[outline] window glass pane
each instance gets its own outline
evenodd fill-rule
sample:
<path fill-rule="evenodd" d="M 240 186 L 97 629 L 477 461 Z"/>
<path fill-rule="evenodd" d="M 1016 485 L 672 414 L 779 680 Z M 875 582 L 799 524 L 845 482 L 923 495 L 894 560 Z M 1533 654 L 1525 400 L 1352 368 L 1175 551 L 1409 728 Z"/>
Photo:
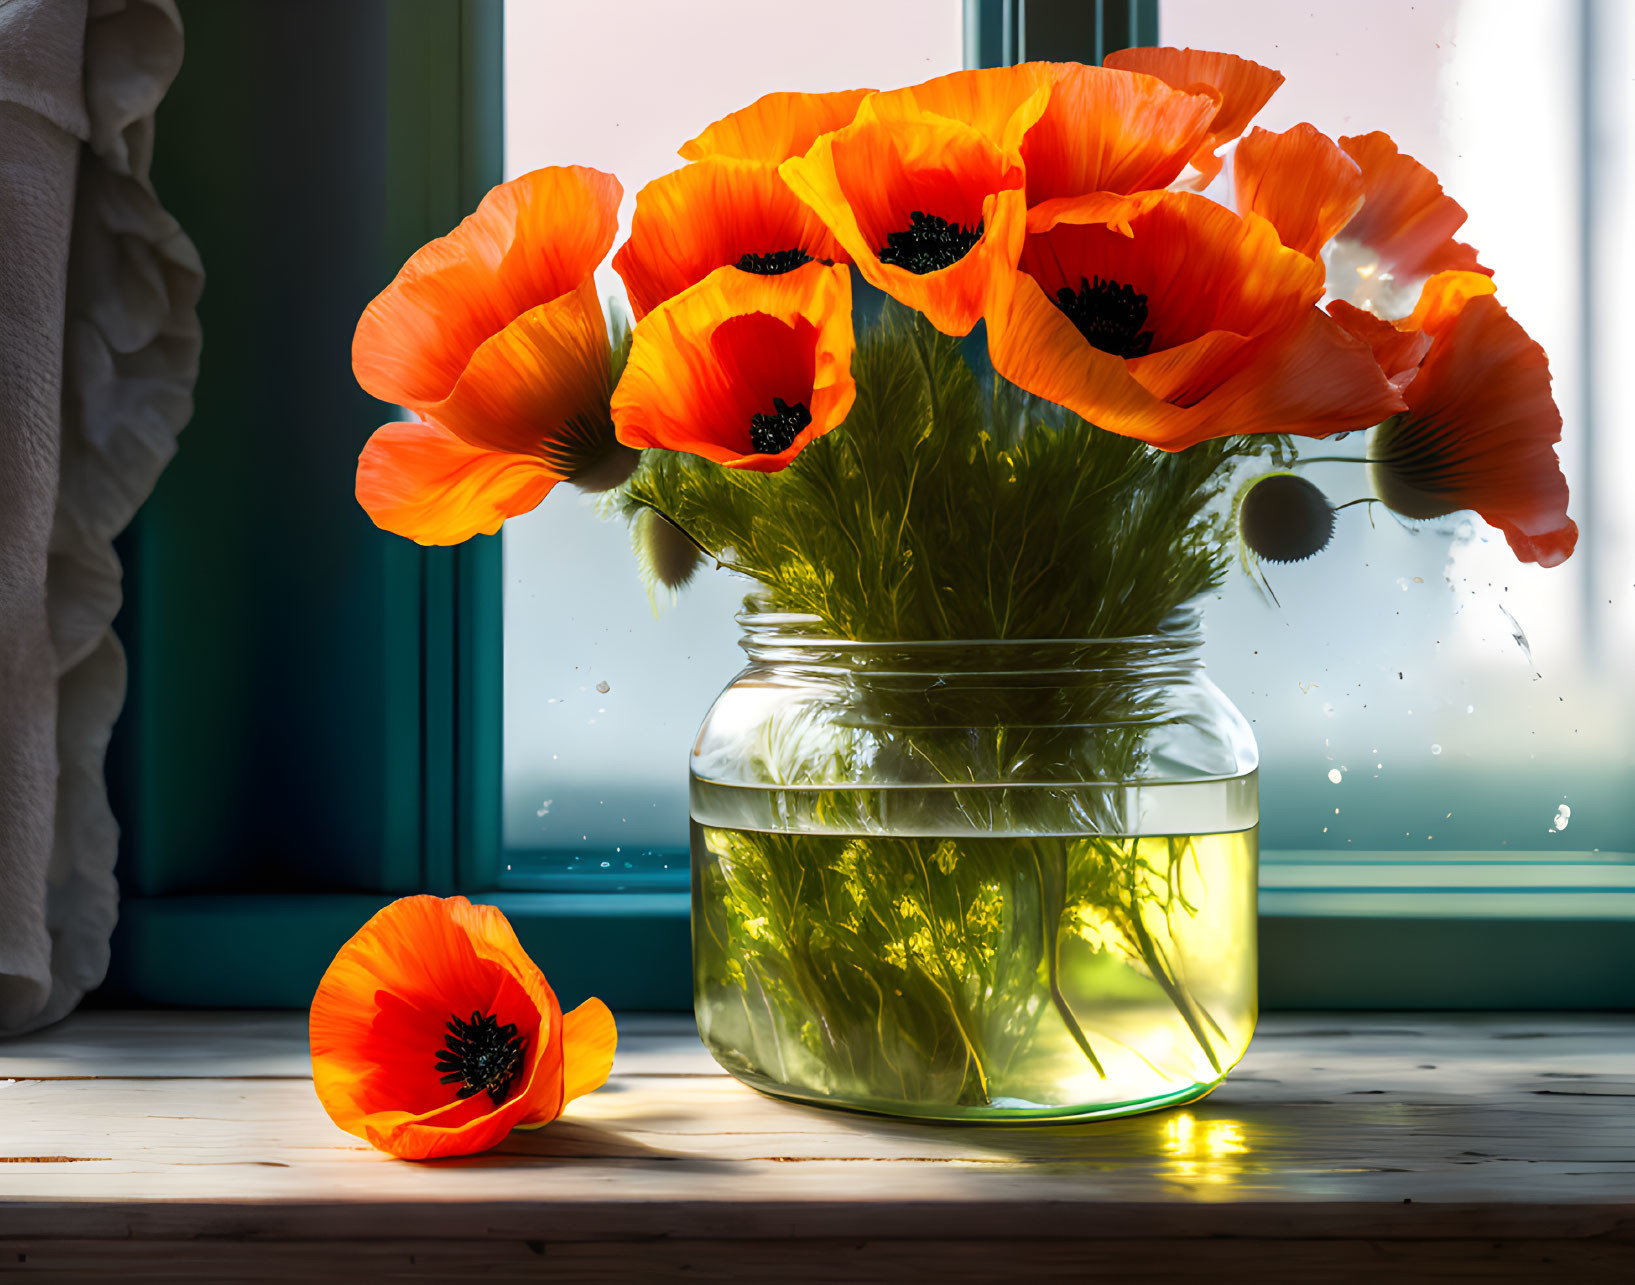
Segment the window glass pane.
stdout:
<path fill-rule="evenodd" d="M 1367 5 L 1317 5 L 1305 0 L 1162 0 L 1163 43 L 1232 50 L 1282 70 L 1288 79 L 1258 121 L 1273 130 L 1307 119 L 1333 136 L 1381 129 L 1436 172 L 1471 215 L 1461 234 L 1494 270 L 1500 299 L 1549 353 L 1565 427 L 1562 453 L 1582 534 L 1578 554 L 1555 570 L 1517 565 L 1499 533 L 1468 517 L 1411 529 L 1362 505 L 1340 513 L 1338 539 L 1319 559 L 1269 573 L 1281 607 L 1267 606 L 1238 576 L 1208 614 L 1212 674 L 1254 720 L 1263 753 L 1263 842 L 1269 849 L 1629 851 L 1635 824 L 1635 723 L 1632 719 L 1630 636 L 1635 614 L 1635 539 L 1630 520 L 1635 448 L 1619 383 L 1634 338 L 1627 301 L 1635 287 L 1629 244 L 1635 15 L 1622 0 L 1377 0 Z M 1308 472 L 1338 502 L 1367 495 L 1363 468 L 1335 463 Z M 1363 441 L 1307 443 L 1305 454 L 1360 456 Z"/>
<path fill-rule="evenodd" d="M 671 864 L 687 845 L 686 752 L 714 696 L 741 666 L 734 617 L 747 585 L 724 573 L 704 573 L 657 618 L 641 585 L 622 521 L 598 521 L 594 501 L 562 486 L 534 513 L 505 525 L 505 838 L 511 865 L 596 870 Z M 626 189 L 620 227 L 627 228 L 638 188 L 681 163 L 674 150 L 712 121 L 768 92 L 900 85 L 959 68 L 962 54 L 963 0 L 825 0 L 820 6 L 743 0 L 628 0 L 620 4 L 554 4 L 513 0 L 506 7 L 506 166 L 508 177 L 548 164 L 585 164 L 616 173 Z M 605 265 L 596 278 L 603 297 L 624 298 L 618 275 Z"/>
<path fill-rule="evenodd" d="M 1335 545 L 1313 562 L 1269 573 L 1281 606 L 1268 605 L 1238 576 L 1208 611 L 1211 673 L 1254 721 L 1263 751 L 1263 845 L 1268 849 L 1628 852 L 1635 827 L 1635 739 L 1628 637 L 1635 636 L 1635 539 L 1625 505 L 1635 452 L 1615 382 L 1620 355 L 1635 350 L 1635 323 L 1620 305 L 1635 285 L 1627 234 L 1635 137 L 1635 16 L 1621 0 L 1380 0 L 1368 6 L 1312 6 L 1308 0 L 1163 0 L 1162 42 L 1235 51 L 1281 69 L 1289 78 L 1257 122 L 1275 130 L 1308 119 L 1332 135 L 1382 130 L 1434 169 L 1471 215 L 1461 234 L 1495 270 L 1501 300 L 1550 354 L 1565 425 L 1562 453 L 1583 535 L 1576 557 L 1552 571 L 1516 564 L 1501 536 L 1473 518 L 1409 528 L 1363 505 L 1342 512 Z M 618 523 L 597 521 L 592 502 L 563 487 L 537 512 L 506 527 L 506 839 L 513 863 L 528 850 L 595 870 L 675 857 L 685 845 L 685 751 L 705 707 L 740 664 L 732 618 L 745 586 L 722 573 L 705 574 L 655 620 Z M 805 8 L 753 2 L 560 7 L 514 0 L 507 7 L 507 172 L 572 161 L 614 170 L 626 185 L 625 226 L 639 186 L 678 163 L 672 149 L 711 120 L 772 89 L 903 83 L 959 65 L 962 5 L 956 0 L 826 4 L 825 26 L 872 33 L 867 41 L 806 41 Z M 1339 502 L 1368 494 L 1362 467 L 1334 463 L 1308 471 Z M 1307 454 L 1361 455 L 1361 438 L 1310 445 Z M 604 296 L 623 296 L 617 277 L 606 267 L 597 277 Z"/>

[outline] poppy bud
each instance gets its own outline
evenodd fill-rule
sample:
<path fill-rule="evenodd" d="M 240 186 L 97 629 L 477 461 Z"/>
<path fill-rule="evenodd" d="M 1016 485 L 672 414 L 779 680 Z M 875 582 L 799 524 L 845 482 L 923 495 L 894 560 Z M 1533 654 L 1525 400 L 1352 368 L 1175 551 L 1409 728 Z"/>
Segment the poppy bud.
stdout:
<path fill-rule="evenodd" d="M 1275 563 L 1290 563 L 1305 560 L 1327 547 L 1335 528 L 1335 511 L 1324 494 L 1316 485 L 1295 473 L 1271 473 L 1250 481 L 1240 493 L 1237 505 L 1237 521 L 1243 545 L 1260 558 Z"/>
<path fill-rule="evenodd" d="M 702 561 L 702 556 L 698 548 L 682 530 L 667 518 L 650 509 L 644 509 L 635 519 L 632 534 L 639 561 L 655 582 L 671 590 L 679 590 L 689 583 Z"/>

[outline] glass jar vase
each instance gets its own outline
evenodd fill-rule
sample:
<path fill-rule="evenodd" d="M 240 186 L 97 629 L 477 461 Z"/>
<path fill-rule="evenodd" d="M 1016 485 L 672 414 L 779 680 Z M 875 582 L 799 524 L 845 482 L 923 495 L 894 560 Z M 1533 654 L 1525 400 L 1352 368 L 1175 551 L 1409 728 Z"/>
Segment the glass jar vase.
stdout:
<path fill-rule="evenodd" d="M 1154 635 L 1113 639 L 862 643 L 823 637 L 814 618 L 764 612 L 740 615 L 749 664 L 710 708 L 691 754 L 692 908 L 696 1011 L 702 1039 L 720 1064 L 744 1083 L 779 1097 L 888 1114 L 946 1120 L 1076 1119 L 1124 1114 L 1193 1100 L 1212 1089 L 1245 1052 L 1256 1020 L 1257 750 L 1246 720 L 1202 672 L 1198 615 L 1187 608 Z"/>

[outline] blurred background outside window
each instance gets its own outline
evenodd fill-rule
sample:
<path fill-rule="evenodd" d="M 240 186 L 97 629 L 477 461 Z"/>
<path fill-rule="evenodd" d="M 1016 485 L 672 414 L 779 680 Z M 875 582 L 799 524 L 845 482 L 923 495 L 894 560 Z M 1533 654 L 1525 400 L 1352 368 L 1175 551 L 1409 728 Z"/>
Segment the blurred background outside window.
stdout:
<path fill-rule="evenodd" d="M 1279 604 L 1268 603 L 1238 571 L 1206 613 L 1210 674 L 1253 721 L 1262 751 L 1262 848 L 1267 853 L 1477 854 L 1612 862 L 1635 846 L 1635 701 L 1629 639 L 1635 638 L 1635 444 L 1619 382 L 1634 347 L 1631 170 L 1635 157 L 1635 7 L 1618 0 L 1383 0 L 1364 6 L 1314 5 L 1308 0 L 1161 0 L 1162 43 L 1231 51 L 1282 70 L 1288 80 L 1256 122 L 1273 131 L 1307 120 L 1333 136 L 1383 130 L 1435 172 L 1471 215 L 1461 234 L 1494 270 L 1500 299 L 1549 353 L 1566 430 L 1562 454 L 1582 535 L 1576 556 L 1555 570 L 1517 565 L 1500 535 L 1473 517 L 1409 526 L 1368 505 L 1344 510 L 1333 546 L 1312 562 L 1268 571 Z M 686 867 L 686 754 L 704 711 L 741 664 L 733 618 L 747 585 L 722 572 L 706 572 L 655 619 L 620 521 L 598 521 L 595 501 L 563 486 L 538 510 L 505 526 L 505 839 L 512 883 L 551 873 L 629 880 Z M 571 162 L 613 171 L 625 183 L 624 230 L 641 185 L 680 164 L 674 149 L 713 120 L 774 89 L 816 90 L 908 84 L 962 65 L 964 5 L 958 0 L 824 0 L 823 30 L 869 32 L 867 40 L 810 39 L 810 6 L 735 0 L 566 7 L 511 0 L 506 9 L 506 174 Z M 1368 494 L 1362 466 L 1324 463 L 1307 471 L 1339 503 Z M 1361 455 L 1363 440 L 1304 444 L 1307 455 Z M 606 265 L 597 277 L 604 298 L 623 299 L 619 278 Z"/>

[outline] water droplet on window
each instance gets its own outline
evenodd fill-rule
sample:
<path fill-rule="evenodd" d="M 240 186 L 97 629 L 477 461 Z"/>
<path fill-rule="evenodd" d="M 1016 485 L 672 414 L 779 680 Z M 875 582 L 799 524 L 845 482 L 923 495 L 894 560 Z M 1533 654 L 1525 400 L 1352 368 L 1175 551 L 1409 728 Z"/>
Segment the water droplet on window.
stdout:
<path fill-rule="evenodd" d="M 610 690 L 610 685 L 605 679 L 596 683 L 595 688 L 598 693 L 607 694 Z"/>
<path fill-rule="evenodd" d="M 1440 744 L 1434 744 L 1434 742 L 1430 748 L 1431 753 L 1438 756 L 1442 754 L 1442 748 Z"/>
<path fill-rule="evenodd" d="M 1342 772 L 1337 768 L 1329 770 L 1327 774 L 1328 778 L 1332 783 L 1337 784 L 1341 783 L 1342 779 Z"/>
<path fill-rule="evenodd" d="M 1533 666 L 1533 659 L 1529 642 L 1525 631 L 1516 619 L 1503 604 L 1498 604 L 1499 609 L 1506 619 L 1510 627 L 1513 639 L 1524 655 L 1529 666 Z"/>

